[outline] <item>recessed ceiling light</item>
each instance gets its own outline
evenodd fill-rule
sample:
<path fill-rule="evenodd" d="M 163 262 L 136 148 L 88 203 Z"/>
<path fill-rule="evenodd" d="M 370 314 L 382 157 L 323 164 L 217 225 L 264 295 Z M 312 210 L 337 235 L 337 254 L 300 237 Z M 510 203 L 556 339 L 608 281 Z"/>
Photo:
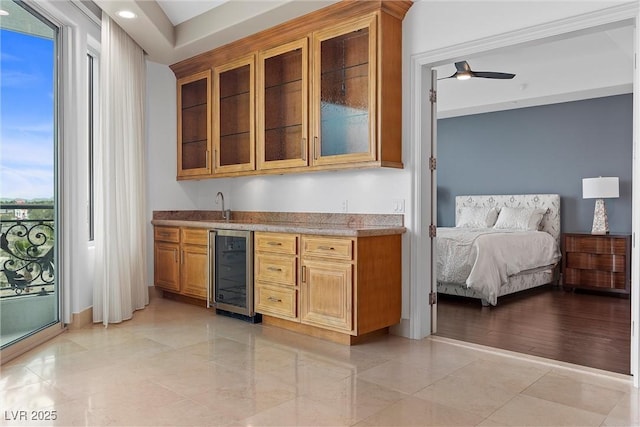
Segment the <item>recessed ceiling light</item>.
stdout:
<path fill-rule="evenodd" d="M 0 10 L 0 16 L 8 16 L 9 14 L 9 12 L 5 10 L 1 9 Z"/>
<path fill-rule="evenodd" d="M 137 17 L 137 16 L 134 12 L 127 10 L 121 10 L 115 13 L 122 18 L 128 19 L 132 19 Z"/>

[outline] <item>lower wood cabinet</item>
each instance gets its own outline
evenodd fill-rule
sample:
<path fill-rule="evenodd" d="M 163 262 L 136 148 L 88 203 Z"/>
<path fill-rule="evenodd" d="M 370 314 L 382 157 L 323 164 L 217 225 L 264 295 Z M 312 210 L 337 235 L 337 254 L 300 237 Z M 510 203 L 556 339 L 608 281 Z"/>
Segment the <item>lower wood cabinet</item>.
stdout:
<path fill-rule="evenodd" d="M 208 284 L 208 230 L 196 228 L 156 226 L 154 230 L 154 285 L 166 291 L 206 301 Z"/>
<path fill-rule="evenodd" d="M 255 302 L 254 307 L 256 312 L 294 321 L 299 321 L 298 302 L 298 248 L 299 236 L 295 234 L 255 232 L 254 237 L 254 294 Z"/>
<path fill-rule="evenodd" d="M 256 232 L 255 275 L 256 312 L 263 314 L 263 322 L 344 343 L 356 342 L 357 338 L 386 328 L 399 322 L 401 314 L 401 235 L 372 236 L 351 238 L 347 237 Z M 293 276 L 286 273 L 290 265 L 298 265 L 297 274 Z"/>
<path fill-rule="evenodd" d="M 301 291 L 301 323 L 349 332 L 353 331 L 353 264 L 346 262 L 339 262 L 311 259 L 303 259 L 302 266 Z"/>

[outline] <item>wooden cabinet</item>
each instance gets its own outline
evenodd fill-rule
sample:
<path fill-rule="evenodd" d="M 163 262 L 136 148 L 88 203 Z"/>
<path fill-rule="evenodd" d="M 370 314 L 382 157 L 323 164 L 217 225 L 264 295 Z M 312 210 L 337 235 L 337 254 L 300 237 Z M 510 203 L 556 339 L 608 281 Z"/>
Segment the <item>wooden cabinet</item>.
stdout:
<path fill-rule="evenodd" d="M 154 231 L 154 285 L 169 292 L 203 300 L 207 299 L 208 277 L 208 230 L 194 228 L 155 226 Z"/>
<path fill-rule="evenodd" d="M 185 295 L 204 300 L 207 298 L 208 278 L 208 230 L 204 229 L 188 228 L 181 228 L 181 264 L 180 268 L 181 274 L 181 293 Z"/>
<path fill-rule="evenodd" d="M 272 233 L 256 232 L 254 236 L 254 286 L 255 308 L 256 312 L 296 321 L 299 319 L 298 314 L 298 246 L 299 236 L 295 234 Z"/>
<path fill-rule="evenodd" d="M 308 150 L 308 40 L 304 38 L 258 53 L 257 80 L 257 144 L 258 170 L 275 169 L 306 166 Z"/>
<path fill-rule="evenodd" d="M 210 159 L 211 145 L 211 70 L 207 70 L 179 79 L 177 84 L 178 126 L 178 155 L 177 174 L 178 178 L 207 176 L 211 174 L 211 163 Z"/>
<path fill-rule="evenodd" d="M 179 229 L 176 227 L 154 227 L 154 285 L 160 288 L 175 292 L 179 292 L 180 288 L 180 272 L 179 255 L 180 251 L 179 242 Z"/>
<path fill-rule="evenodd" d="M 347 238 L 312 236 L 303 236 L 302 242 L 301 307 L 301 322 L 312 325 L 345 331 L 350 333 L 353 329 L 353 248 L 356 243 L 354 239 Z"/>
<path fill-rule="evenodd" d="M 318 170 L 375 167 L 389 167 L 402 168 L 402 21 L 412 1 L 344 1 L 170 66 L 180 80 L 201 70 L 214 69 L 212 110 L 213 170 L 209 169 L 209 177 L 302 172 Z M 202 169 L 184 177 L 202 178 L 207 172 Z"/>
<path fill-rule="evenodd" d="M 263 322 L 343 343 L 352 343 L 372 332 L 384 330 L 400 321 L 401 305 L 401 235 L 363 237 L 353 238 L 349 237 L 306 235 L 295 235 L 276 233 L 255 233 L 255 277 L 256 311 L 263 314 Z M 291 271 L 294 265 L 299 266 L 295 275 Z"/>
<path fill-rule="evenodd" d="M 376 14 L 360 20 L 313 33 L 313 78 L 312 107 L 313 121 L 314 165 L 376 161 L 376 62 L 377 58 L 376 43 Z"/>
<path fill-rule="evenodd" d="M 603 291 L 623 295 L 630 295 L 630 270 L 631 236 L 627 234 L 616 234 L 598 235 L 574 233 L 564 233 L 563 238 L 563 286 L 568 289 L 576 288 Z"/>
<path fill-rule="evenodd" d="M 254 117 L 255 91 L 254 56 L 250 55 L 214 68 L 214 103 L 213 136 L 215 147 L 215 173 L 246 171 L 251 171 L 255 169 L 255 134 Z"/>

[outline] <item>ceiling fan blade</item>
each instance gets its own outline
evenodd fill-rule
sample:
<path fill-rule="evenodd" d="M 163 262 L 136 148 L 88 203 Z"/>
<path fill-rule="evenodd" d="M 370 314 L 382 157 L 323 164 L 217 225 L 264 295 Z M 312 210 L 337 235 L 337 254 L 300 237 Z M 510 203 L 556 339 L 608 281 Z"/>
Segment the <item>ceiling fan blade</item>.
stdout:
<path fill-rule="evenodd" d="M 487 78 L 494 79 L 511 79 L 515 77 L 515 74 L 498 72 L 483 72 L 485 71 L 477 72 L 473 71 L 472 73 L 473 77 Z"/>
<path fill-rule="evenodd" d="M 438 80 L 443 80 L 447 79 L 456 78 L 458 74 L 457 72 L 447 77 L 438 78 Z"/>

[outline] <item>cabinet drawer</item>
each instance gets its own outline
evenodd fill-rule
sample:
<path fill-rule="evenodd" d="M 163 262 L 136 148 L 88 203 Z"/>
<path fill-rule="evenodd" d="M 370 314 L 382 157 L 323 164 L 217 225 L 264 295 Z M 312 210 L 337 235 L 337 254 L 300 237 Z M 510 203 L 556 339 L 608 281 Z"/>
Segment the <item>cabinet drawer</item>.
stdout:
<path fill-rule="evenodd" d="M 302 236 L 302 256 L 314 256 L 326 258 L 345 260 L 353 260 L 353 240 L 349 239 L 331 238 Z"/>
<path fill-rule="evenodd" d="M 157 241 L 163 241 L 168 242 L 179 243 L 180 239 L 179 228 L 175 227 L 157 226 L 154 229 L 154 239 Z"/>
<path fill-rule="evenodd" d="M 564 276 L 564 285 L 570 287 L 590 287 L 608 289 L 613 289 L 626 290 L 626 277 L 625 273 L 618 273 L 593 270 L 585 270 L 570 268 L 566 268 Z"/>
<path fill-rule="evenodd" d="M 287 286 L 296 286 L 296 257 L 288 255 L 274 255 L 258 253 L 255 259 L 255 280 L 279 284 Z"/>
<path fill-rule="evenodd" d="M 626 257 L 623 255 L 601 254 L 596 254 L 577 252 L 570 252 L 565 254 L 566 258 L 566 267 L 571 268 L 589 270 L 599 270 L 613 272 L 624 272 L 626 265 Z"/>
<path fill-rule="evenodd" d="M 206 246 L 208 243 L 208 229 L 192 228 L 181 228 L 181 236 L 183 244 L 188 244 L 201 245 Z"/>
<path fill-rule="evenodd" d="M 626 238 L 618 238 L 607 236 L 603 237 L 597 236 L 572 236 L 570 235 L 565 237 L 565 252 L 583 252 L 603 254 L 619 254 L 624 255 L 626 251 Z"/>
<path fill-rule="evenodd" d="M 293 255 L 297 254 L 297 241 L 298 235 L 293 234 L 269 233 L 255 232 L 255 250 L 259 251 Z"/>
<path fill-rule="evenodd" d="M 294 289 L 288 289 L 270 286 L 257 283 L 255 291 L 255 311 L 259 313 L 273 315 L 278 317 L 282 317 L 290 319 L 297 319 L 297 291 Z"/>

